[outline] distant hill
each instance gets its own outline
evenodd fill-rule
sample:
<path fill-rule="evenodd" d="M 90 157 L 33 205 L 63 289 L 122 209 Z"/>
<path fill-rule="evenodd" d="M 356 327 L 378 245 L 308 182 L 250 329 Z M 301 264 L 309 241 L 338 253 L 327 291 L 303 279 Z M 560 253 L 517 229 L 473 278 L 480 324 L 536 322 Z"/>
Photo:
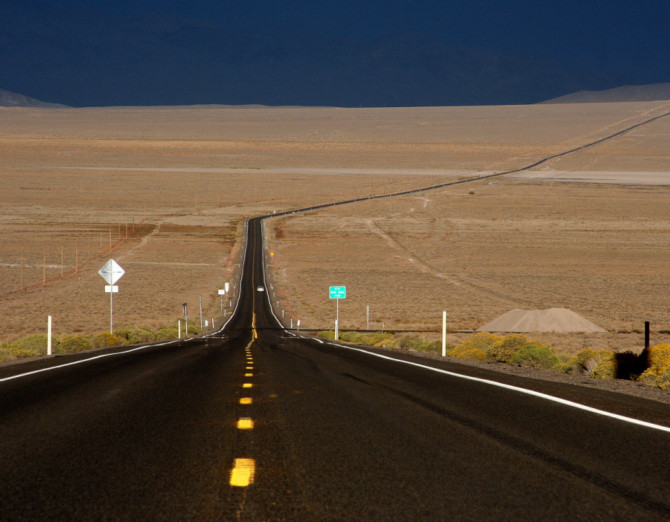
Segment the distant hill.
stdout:
<path fill-rule="evenodd" d="M 67 107 L 64 105 L 53 103 L 45 102 L 20 94 L 15 93 L 0 89 L 0 107 L 33 107 L 52 108 Z"/>
<path fill-rule="evenodd" d="M 562 96 L 545 101 L 542 103 L 582 103 L 615 102 L 650 101 L 663 100 L 670 100 L 670 83 L 657 83 L 646 85 L 627 85 L 615 88 L 598 91 L 581 91 Z"/>

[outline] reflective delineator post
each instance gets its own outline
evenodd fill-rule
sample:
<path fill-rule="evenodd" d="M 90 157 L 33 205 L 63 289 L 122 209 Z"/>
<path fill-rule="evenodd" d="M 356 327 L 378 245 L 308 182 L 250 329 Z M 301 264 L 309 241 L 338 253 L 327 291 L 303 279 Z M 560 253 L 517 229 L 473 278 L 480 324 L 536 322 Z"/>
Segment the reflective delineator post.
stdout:
<path fill-rule="evenodd" d="M 47 354 L 48 356 L 52 355 L 52 316 L 48 315 L 47 336 Z"/>
<path fill-rule="evenodd" d="M 446 345 L 447 323 L 447 312 L 443 310 L 443 315 L 442 336 L 442 357 L 446 357 Z"/>

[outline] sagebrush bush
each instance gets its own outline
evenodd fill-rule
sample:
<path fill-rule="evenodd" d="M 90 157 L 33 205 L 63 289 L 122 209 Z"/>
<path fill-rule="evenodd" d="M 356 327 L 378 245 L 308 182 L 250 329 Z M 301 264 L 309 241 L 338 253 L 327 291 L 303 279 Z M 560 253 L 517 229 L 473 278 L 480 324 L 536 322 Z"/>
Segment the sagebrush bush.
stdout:
<path fill-rule="evenodd" d="M 9 344 L 6 351 L 11 358 L 19 358 L 34 357 L 42 355 L 46 355 L 47 349 L 47 336 L 40 334 L 34 334 L 23 338 Z"/>
<path fill-rule="evenodd" d="M 472 358 L 480 360 L 484 360 L 486 357 L 486 353 L 493 347 L 495 343 L 501 341 L 502 337 L 486 332 L 480 332 L 462 343 L 451 348 L 446 352 L 449 356 L 461 358 Z"/>
<path fill-rule="evenodd" d="M 512 356 L 510 360 L 510 364 L 529 367 L 539 369 L 552 369 L 560 365 L 560 359 L 549 346 L 536 342 L 528 342 L 519 348 Z"/>
<path fill-rule="evenodd" d="M 58 353 L 71 353 L 89 350 L 93 347 L 91 340 L 87 337 L 82 335 L 68 335 L 60 339 Z"/>
<path fill-rule="evenodd" d="M 114 335 L 123 338 L 127 341 L 127 344 L 138 344 L 152 342 L 156 339 L 156 335 L 151 330 L 144 328 L 140 328 L 133 326 L 129 326 L 127 327 L 119 328 L 114 330 Z"/>
<path fill-rule="evenodd" d="M 451 356 L 465 359 L 485 361 L 486 359 L 486 353 L 479 348 L 473 347 L 468 347 L 455 351 L 450 354 Z"/>
<path fill-rule="evenodd" d="M 649 348 L 649 359 L 650 367 L 638 378 L 642 382 L 646 382 L 664 390 L 670 390 L 670 344 L 660 344 Z"/>
<path fill-rule="evenodd" d="M 616 379 L 617 375 L 617 367 L 616 356 L 613 351 L 603 350 L 599 350 L 598 354 L 600 358 L 592 373 L 592 377 L 600 379 Z"/>
<path fill-rule="evenodd" d="M 179 338 L 179 332 L 177 327 L 161 327 L 155 334 L 155 340 L 160 342 Z"/>
<path fill-rule="evenodd" d="M 344 341 L 358 344 L 362 344 L 362 335 L 357 332 L 342 332 L 339 334 L 339 338 Z"/>
<path fill-rule="evenodd" d="M 508 363 L 512 357 L 521 347 L 529 342 L 525 335 L 519 334 L 510 334 L 500 340 L 495 342 L 486 352 L 487 359 L 492 361 Z"/>
<path fill-rule="evenodd" d="M 387 333 L 375 332 L 367 333 L 360 335 L 360 344 L 364 344 L 374 346 L 379 344 L 383 344 L 393 338 L 393 335 Z"/>
<path fill-rule="evenodd" d="M 390 336 L 373 345 L 373 346 L 394 349 L 399 348 L 400 346 L 399 340 L 392 336 Z"/>
<path fill-rule="evenodd" d="M 421 346 L 425 344 L 425 340 L 418 335 L 404 335 L 399 341 L 400 347 L 406 349 L 420 349 Z"/>
<path fill-rule="evenodd" d="M 113 334 L 109 332 L 103 332 L 94 337 L 93 341 L 93 345 L 97 348 L 109 347 L 120 346 L 127 344 L 126 340 Z"/>
<path fill-rule="evenodd" d="M 322 339 L 329 340 L 334 340 L 334 331 L 321 331 L 317 333 L 317 337 Z"/>

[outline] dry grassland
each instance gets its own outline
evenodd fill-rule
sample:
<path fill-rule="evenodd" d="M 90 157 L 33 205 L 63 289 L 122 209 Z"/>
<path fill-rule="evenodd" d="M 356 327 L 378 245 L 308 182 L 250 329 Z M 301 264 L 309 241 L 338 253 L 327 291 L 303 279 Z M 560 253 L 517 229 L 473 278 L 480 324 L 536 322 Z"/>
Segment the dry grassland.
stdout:
<path fill-rule="evenodd" d="M 156 326 L 177 320 L 186 301 L 192 318 L 197 316 L 198 296 L 202 294 L 206 317 L 221 316 L 216 291 L 226 279 L 232 282 L 240 260 L 243 219 L 250 216 L 353 197 L 428 185 L 470 175 L 523 166 L 545 156 L 580 145 L 667 110 L 660 102 L 490 107 L 386 109 L 216 108 L 0 109 L 0 227 L 4 239 L 0 255 L 0 341 L 43 330 L 47 314 L 55 315 L 56 332 L 97 332 L 108 328 L 108 298 L 97 270 L 111 256 L 127 270 L 115 299 L 115 324 Z M 329 284 L 347 284 L 348 296 L 341 309 L 343 326 L 364 327 L 366 304 L 370 305 L 377 327 L 382 320 L 387 328 L 434 328 L 446 307 L 453 328 L 471 329 L 512 308 L 568 307 L 611 331 L 638 329 L 648 319 L 655 329 L 669 329 L 670 225 L 668 187 L 550 183 L 506 179 L 490 184 L 466 185 L 410 197 L 359 204 L 267 222 L 274 258 L 271 272 L 286 310 L 310 329 L 330 325 L 334 310 L 326 295 Z M 600 146 L 543 165 L 543 169 L 669 173 L 667 117 Z M 45 269 L 49 279 L 107 247 L 111 238 L 125 237 L 125 226 L 145 219 L 145 225 L 111 254 L 40 290 L 21 293 L 21 272 L 25 286 L 42 280 Z M 613 348 L 628 349 L 641 344 L 640 335 L 621 334 L 599 340 Z M 574 336 L 559 341 L 579 347 L 592 340 Z"/>

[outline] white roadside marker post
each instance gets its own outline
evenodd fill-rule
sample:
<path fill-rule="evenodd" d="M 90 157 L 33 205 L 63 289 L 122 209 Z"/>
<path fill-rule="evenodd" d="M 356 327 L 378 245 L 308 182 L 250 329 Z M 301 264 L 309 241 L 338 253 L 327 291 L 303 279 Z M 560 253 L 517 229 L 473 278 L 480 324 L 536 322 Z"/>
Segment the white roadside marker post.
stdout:
<path fill-rule="evenodd" d="M 443 310 L 443 315 L 442 336 L 442 357 L 446 357 L 446 345 L 447 323 L 447 312 Z"/>
<path fill-rule="evenodd" d="M 181 339 L 181 319 L 178 319 L 178 339 Z"/>
<path fill-rule="evenodd" d="M 47 355 L 50 356 L 52 355 L 52 316 L 50 315 L 48 316 L 47 335 Z"/>
<path fill-rule="evenodd" d="M 218 293 L 220 296 L 220 310 L 223 311 L 223 296 L 225 295 L 226 291 L 226 289 L 220 289 L 219 288 Z"/>
<path fill-rule="evenodd" d="M 203 296 L 199 295 L 199 302 L 200 322 L 200 329 L 202 333 L 203 327 L 203 316 L 202 301 L 202 297 Z"/>

